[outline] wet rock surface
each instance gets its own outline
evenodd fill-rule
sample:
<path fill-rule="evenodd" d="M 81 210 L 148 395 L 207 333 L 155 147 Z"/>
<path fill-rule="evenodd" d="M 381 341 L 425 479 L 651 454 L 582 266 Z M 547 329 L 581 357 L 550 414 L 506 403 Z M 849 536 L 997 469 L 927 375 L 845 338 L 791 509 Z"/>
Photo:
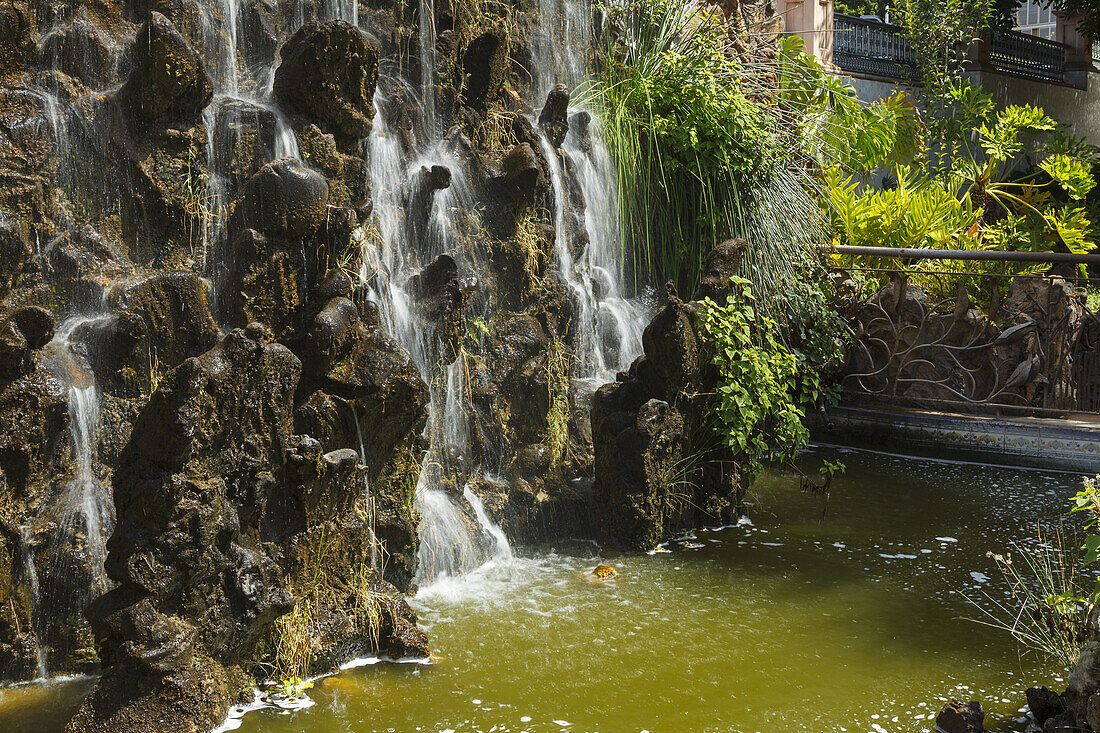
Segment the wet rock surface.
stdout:
<path fill-rule="evenodd" d="M 533 8 L 438 8 L 434 64 L 418 56 L 418 22 L 387 3 L 350 6 L 240 2 L 228 8 L 201 0 L 89 4 L 45 10 L 17 0 L 0 6 L 0 681 L 99 670 L 102 675 L 69 728 L 74 731 L 207 730 L 219 723 L 230 701 L 271 669 L 292 620 L 312 649 L 308 673 L 326 672 L 357 655 L 424 656 L 430 647 L 403 595 L 418 583 L 420 537 L 431 520 L 419 510 L 424 486 L 440 493 L 473 533 L 490 520 L 522 539 L 592 534 L 592 447 L 587 413 L 593 385 L 572 383 L 581 344 L 576 272 L 559 271 L 557 220 L 570 256 L 582 257 L 588 238 L 578 167 L 561 141 L 587 118 L 569 114 L 567 91 L 551 92 L 536 127 L 516 65 L 532 58 L 525 40 Z M 475 517 L 467 486 L 490 519 Z"/>
<path fill-rule="evenodd" d="M 373 97 L 377 82 L 380 47 L 377 41 L 345 21 L 336 20 L 321 24 L 307 23 L 280 49 L 281 63 L 275 74 L 274 89 L 276 97 L 285 107 L 320 123 L 323 129 L 342 138 L 358 139 L 369 135 L 374 114 Z"/>
<path fill-rule="evenodd" d="M 727 449 L 716 446 L 705 421 L 706 395 L 714 393 L 716 380 L 707 347 L 700 337 L 697 323 L 698 301 L 682 301 L 669 283 L 667 300 L 643 333 L 644 352 L 617 381 L 599 388 L 590 407 L 594 452 L 594 500 L 601 537 L 610 544 L 648 550 L 683 529 L 729 523 L 739 511 L 743 488 L 739 486 L 735 462 Z M 726 271 L 735 271 L 745 243 L 731 240 L 707 255 L 699 296 L 722 297 L 729 292 L 718 285 Z"/>
<path fill-rule="evenodd" d="M 154 11 L 137 34 L 132 53 L 134 60 L 133 71 L 118 95 L 132 115 L 154 122 L 161 122 L 197 114 L 210 103 L 213 93 L 213 86 L 201 57 L 191 47 L 168 18 Z"/>

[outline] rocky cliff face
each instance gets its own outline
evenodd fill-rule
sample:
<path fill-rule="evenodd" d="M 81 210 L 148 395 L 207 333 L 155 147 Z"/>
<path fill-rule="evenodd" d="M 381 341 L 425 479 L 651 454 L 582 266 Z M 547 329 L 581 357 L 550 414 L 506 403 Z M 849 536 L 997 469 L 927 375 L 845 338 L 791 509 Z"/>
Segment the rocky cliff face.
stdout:
<path fill-rule="evenodd" d="M 79 2 L 49 8 L 16 0 L 0 7 L 0 680 L 101 668 L 104 673 L 70 728 L 82 731 L 146 730 L 170 718 L 178 730 L 209 729 L 266 665 L 286 665 L 294 641 L 308 647 L 304 672 L 324 671 L 368 650 L 424 655 L 428 648 L 401 596 L 423 572 L 418 537 L 433 518 L 422 498 L 432 492 L 460 515 L 475 539 L 480 529 L 462 494 L 468 488 L 518 537 L 588 530 L 592 452 L 587 410 L 595 382 L 627 364 L 641 347 L 629 341 L 631 315 L 609 252 L 611 224 L 586 215 L 600 163 L 588 113 L 569 109 L 568 88 L 579 80 L 539 68 L 556 20 L 539 18 L 531 4 L 438 7 L 425 19 L 411 2 Z"/>

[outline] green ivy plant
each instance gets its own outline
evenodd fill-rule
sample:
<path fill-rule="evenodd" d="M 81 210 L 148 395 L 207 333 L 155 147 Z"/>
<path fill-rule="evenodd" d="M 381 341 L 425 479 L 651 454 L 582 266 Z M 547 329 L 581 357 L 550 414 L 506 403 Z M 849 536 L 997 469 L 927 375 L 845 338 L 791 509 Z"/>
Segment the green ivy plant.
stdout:
<path fill-rule="evenodd" d="M 713 351 L 713 362 L 718 376 L 713 409 L 715 426 L 723 443 L 738 457 L 744 486 L 750 485 L 767 464 L 790 460 L 808 442 L 809 434 L 803 423 L 805 407 L 817 404 L 822 395 L 820 359 L 832 353 L 818 338 L 803 338 L 801 343 L 812 345 L 804 350 L 790 346 L 782 339 L 785 327 L 758 311 L 750 280 L 735 276 L 731 280 L 732 290 L 725 304 L 717 304 L 710 299 L 704 300 L 699 315 L 700 332 Z M 803 322 L 793 327 L 809 329 L 810 322 Z"/>

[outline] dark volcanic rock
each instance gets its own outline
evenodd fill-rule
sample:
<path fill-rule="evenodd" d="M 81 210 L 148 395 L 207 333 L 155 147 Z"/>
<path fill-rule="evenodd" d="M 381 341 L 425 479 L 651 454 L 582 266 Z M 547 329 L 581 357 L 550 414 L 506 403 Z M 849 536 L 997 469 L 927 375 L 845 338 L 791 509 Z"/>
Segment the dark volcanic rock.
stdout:
<path fill-rule="evenodd" d="M 282 61 L 275 74 L 274 95 L 284 107 L 320 124 L 327 131 L 343 137 L 357 139 L 369 136 L 374 114 L 373 97 L 378 76 L 378 59 L 380 48 L 377 41 L 343 20 L 334 20 L 322 24 L 307 23 L 285 43 L 280 52 Z"/>
<path fill-rule="evenodd" d="M 418 313 L 441 340 L 443 347 L 442 355 L 446 363 L 451 363 L 457 357 L 459 345 L 466 334 L 466 320 L 464 308 L 469 297 L 478 287 L 478 280 L 470 273 L 462 273 L 453 257 L 443 253 L 409 281 L 408 291 L 416 301 Z"/>
<path fill-rule="evenodd" d="M 113 666 L 100 678 L 66 729 L 67 733 L 142 733 L 146 731 L 165 729 L 180 733 L 204 733 L 220 725 L 228 712 L 231 689 L 225 668 L 208 658 L 194 659 L 164 675 L 148 675 L 137 669 Z"/>
<path fill-rule="evenodd" d="M 107 285 L 132 273 L 133 265 L 126 260 L 124 255 L 117 254 L 107 242 L 90 226 L 84 226 L 73 230 L 64 232 L 55 240 L 46 257 L 49 266 L 51 283 L 66 297 L 66 302 L 81 309 L 94 310 L 105 300 Z"/>
<path fill-rule="evenodd" d="M 33 306 L 18 309 L 7 319 L 0 323 L 0 383 L 6 380 L 13 380 L 31 371 L 33 367 L 31 352 L 40 349 L 52 339 L 54 326 L 52 314 L 44 308 Z"/>
<path fill-rule="evenodd" d="M 145 278 L 112 291 L 110 300 L 115 307 L 126 310 L 142 318 L 153 350 L 153 355 L 159 368 L 166 371 L 178 365 L 188 358 L 205 352 L 217 342 L 219 331 L 211 312 L 206 283 L 192 272 L 169 272 Z M 122 345 L 145 338 L 135 325 L 128 321 L 123 323 Z"/>
<path fill-rule="evenodd" d="M 742 239 L 732 239 L 721 244 L 709 251 L 705 256 L 702 264 L 701 279 L 693 298 L 696 302 L 708 298 L 719 304 L 724 304 L 731 291 L 730 280 L 740 272 L 741 263 L 745 255 L 749 243 Z"/>
<path fill-rule="evenodd" d="M 538 119 L 539 124 L 546 133 L 549 139 L 555 148 L 560 147 L 563 143 L 569 130 L 568 113 L 568 108 L 570 97 L 568 88 L 563 84 L 558 84 L 552 88 L 548 94 Z"/>
<path fill-rule="evenodd" d="M 257 172 L 273 155 L 275 148 L 277 117 L 273 111 L 244 100 L 227 98 L 218 98 L 211 108 L 214 115 L 213 160 L 210 165 L 227 174 L 234 189 Z"/>
<path fill-rule="evenodd" d="M 707 396 L 716 393 L 716 374 L 711 364 L 711 353 L 698 333 L 697 312 L 699 304 L 678 299 L 670 282 L 668 301 L 642 333 L 644 352 L 616 382 L 599 388 L 592 402 L 591 419 L 594 454 L 594 499 L 601 532 L 609 543 L 646 549 L 684 528 L 729 523 L 740 508 L 743 489 L 739 486 L 735 457 L 710 435 Z M 715 270 L 738 245 L 728 242 L 706 258 Z M 700 291 L 721 294 L 716 289 L 701 285 Z"/>
<path fill-rule="evenodd" d="M 23 71 L 28 63 L 32 61 L 36 52 L 39 38 L 33 4 L 17 0 L 0 5 L 0 75 Z"/>
<path fill-rule="evenodd" d="M 213 93 L 213 86 L 202 59 L 190 46 L 170 20 L 154 10 L 136 36 L 135 45 L 131 52 L 134 60 L 133 71 L 119 93 L 121 99 L 133 113 L 149 121 L 162 122 L 197 114 L 210 103 Z"/>
<path fill-rule="evenodd" d="M 670 525 L 669 495 L 673 488 L 671 478 L 677 463 L 682 459 L 685 443 L 685 428 L 682 416 L 666 402 L 656 399 L 645 399 L 646 395 L 636 384 L 629 390 L 617 383 L 600 388 L 593 402 L 593 429 L 596 463 L 598 513 L 603 534 L 617 543 L 639 548 L 651 548 L 663 540 Z"/>
<path fill-rule="evenodd" d="M 266 625 L 293 605 L 269 550 L 262 544 L 273 533 L 268 524 L 287 498 L 279 493 L 291 431 L 292 400 L 301 364 L 285 347 L 255 341 L 235 331 L 204 355 L 187 359 L 165 379 L 138 416 L 129 445 L 124 450 L 113 478 L 118 525 L 109 543 L 108 575 L 120 585 L 93 610 L 92 619 L 104 629 L 111 663 L 141 665 L 148 652 L 163 645 L 163 639 L 118 638 L 119 627 L 110 620 L 125 609 L 152 607 L 157 614 L 185 619 L 197 627 L 197 646 L 226 664 L 246 658 Z"/>
<path fill-rule="evenodd" d="M 70 340 L 77 344 L 94 373 L 96 384 L 107 393 L 122 397 L 135 398 L 147 393 L 153 380 L 159 376 L 159 366 L 154 370 L 154 354 L 150 352 L 149 327 L 142 314 L 127 309 L 109 316 L 86 322 L 73 330 Z M 172 333 L 171 345 L 180 346 L 185 339 L 175 340 L 176 334 Z M 161 331 L 159 341 L 167 334 Z"/>
<path fill-rule="evenodd" d="M 1067 710 L 1047 720 L 1042 729 L 1044 733 L 1080 733 L 1081 729 L 1078 725 L 1078 719 L 1072 711 Z M 942 728 L 949 733 L 975 733 L 985 728 L 961 727 L 957 722 L 953 728 Z M 954 722 L 954 718 L 949 718 L 952 722 Z"/>
<path fill-rule="evenodd" d="M 226 335 L 211 351 L 187 359 L 165 377 L 138 416 L 113 478 L 118 523 L 108 545 L 107 573 L 117 585 L 89 608 L 107 670 L 69 728 L 74 731 L 147 731 L 171 714 L 173 731 L 205 731 L 223 717 L 230 701 L 247 682 L 232 670 L 262 660 L 261 641 L 273 638 L 275 620 L 306 598 L 311 615 L 308 632 L 322 653 L 308 671 L 325 671 L 359 653 L 381 647 L 427 652 L 426 640 L 414 630 L 414 619 L 394 600 L 383 604 L 365 591 L 372 571 L 373 540 L 367 507 L 360 505 L 366 468 L 352 450 L 323 451 L 315 438 L 292 435 L 294 400 L 302 364 L 285 346 L 264 342 L 268 330 L 257 323 Z M 382 451 L 369 422 L 372 448 Z M 365 604 L 378 603 L 375 616 Z"/>
<path fill-rule="evenodd" d="M 540 171 L 538 159 L 531 145 L 526 142 L 513 148 L 504 158 L 501 165 L 502 173 L 502 181 L 506 195 L 510 198 L 517 201 L 527 201 L 531 199 Z"/>
<path fill-rule="evenodd" d="M 400 589 L 408 588 L 415 570 L 416 524 L 409 511 L 420 459 L 419 436 L 425 421 L 428 391 L 408 353 L 375 322 L 361 318 L 354 303 L 341 295 L 332 298 L 314 316 L 300 351 L 306 368 L 303 381 L 311 392 L 295 410 L 295 431 L 315 438 L 326 453 L 348 448 L 359 452 L 376 507 L 375 532 L 387 549 L 386 578 Z"/>
<path fill-rule="evenodd" d="M 243 225 L 268 233 L 282 232 L 292 236 L 304 236 L 318 229 L 325 220 L 330 196 L 330 187 L 325 177 L 292 158 L 284 158 L 265 165 L 244 184 L 241 196 L 235 204 L 233 214 Z"/>
<path fill-rule="evenodd" d="M 471 40 L 464 53 L 462 63 L 466 78 L 462 91 L 462 104 L 483 115 L 486 113 L 488 100 L 494 93 L 498 94 L 503 78 L 506 45 L 502 36 L 494 32 L 487 32 Z"/>
<path fill-rule="evenodd" d="M 26 583 L 25 568 L 31 548 L 27 547 L 22 530 L 39 512 L 55 483 L 57 474 L 69 468 L 59 457 L 69 433 L 68 392 L 67 380 L 58 375 L 49 354 L 33 352 L 29 356 L 29 369 L 12 381 L 0 378 L 0 679 L 13 680 L 30 679 L 37 675 L 37 647 L 31 594 Z"/>
<path fill-rule="evenodd" d="M 23 234 L 14 226 L 0 219 L 0 299 L 6 297 L 17 284 L 24 271 L 28 269 L 33 255 L 33 250 Z"/>
<path fill-rule="evenodd" d="M 1027 701 L 1032 714 L 1041 727 L 1049 719 L 1065 711 L 1066 705 L 1062 697 L 1045 687 L 1039 688 L 1029 688 L 1026 692 Z"/>
<path fill-rule="evenodd" d="M 114 63 L 115 49 L 112 40 L 104 35 L 90 20 L 87 6 L 82 6 L 71 20 L 51 30 L 43 44 L 43 54 L 54 61 L 55 68 L 79 80 L 91 89 L 102 89 L 110 86 L 112 67 Z"/>
<path fill-rule="evenodd" d="M 966 703 L 957 700 L 953 700 L 943 708 L 935 720 L 936 726 L 945 733 L 981 733 L 984 729 L 984 720 L 985 714 L 979 702 L 973 701 Z"/>

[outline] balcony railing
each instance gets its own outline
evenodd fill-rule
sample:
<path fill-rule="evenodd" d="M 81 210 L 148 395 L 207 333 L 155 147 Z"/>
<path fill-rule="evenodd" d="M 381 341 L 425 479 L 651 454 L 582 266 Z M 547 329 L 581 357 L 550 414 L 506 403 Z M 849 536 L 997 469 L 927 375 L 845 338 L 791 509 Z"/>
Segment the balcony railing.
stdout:
<path fill-rule="evenodd" d="M 996 70 L 1045 81 L 1064 82 L 1066 62 L 1066 50 L 1064 45 L 1055 41 L 1040 37 L 1007 30 L 996 29 L 992 31 L 989 52 L 991 64 Z"/>
<path fill-rule="evenodd" d="M 834 15 L 834 61 L 842 70 L 852 73 L 865 74 L 907 81 L 917 81 L 919 77 L 915 56 L 900 26 L 838 13 Z"/>
<path fill-rule="evenodd" d="M 834 62 L 845 72 L 885 77 L 905 82 L 920 81 L 916 58 L 900 26 L 843 14 L 834 14 Z M 987 35 L 988 60 L 991 67 L 998 71 L 1050 82 L 1064 82 L 1066 66 L 1066 46 L 1055 41 L 1014 31 L 995 29 Z"/>

